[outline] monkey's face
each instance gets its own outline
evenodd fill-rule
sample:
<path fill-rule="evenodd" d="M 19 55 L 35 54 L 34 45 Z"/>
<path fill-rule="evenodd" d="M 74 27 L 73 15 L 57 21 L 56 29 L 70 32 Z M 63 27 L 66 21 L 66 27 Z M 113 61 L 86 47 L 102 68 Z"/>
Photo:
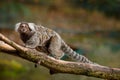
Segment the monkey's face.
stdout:
<path fill-rule="evenodd" d="M 31 32 L 31 30 L 28 24 L 26 23 L 22 23 L 19 25 L 18 32 L 21 33 L 27 34 Z"/>

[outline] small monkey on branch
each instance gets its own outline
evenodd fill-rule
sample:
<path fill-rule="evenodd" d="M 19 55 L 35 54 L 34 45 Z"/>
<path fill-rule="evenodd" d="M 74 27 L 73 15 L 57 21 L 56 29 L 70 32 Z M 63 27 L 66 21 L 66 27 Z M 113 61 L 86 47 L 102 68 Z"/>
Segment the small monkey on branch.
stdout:
<path fill-rule="evenodd" d="M 58 33 L 48 28 L 44 27 L 40 25 L 37 25 L 33 23 L 24 22 L 20 22 L 16 24 L 15 27 L 15 29 L 18 33 L 19 31 L 20 36 L 22 40 L 25 44 L 25 47 L 30 48 L 31 48 L 35 49 L 40 50 L 40 48 L 45 49 L 43 50 L 48 52 L 47 53 L 51 54 L 54 58 L 59 59 L 61 59 L 63 56 L 65 54 L 72 59 L 78 62 L 86 63 L 95 64 L 89 60 L 84 56 L 77 53 L 70 48 L 63 40 Z"/>

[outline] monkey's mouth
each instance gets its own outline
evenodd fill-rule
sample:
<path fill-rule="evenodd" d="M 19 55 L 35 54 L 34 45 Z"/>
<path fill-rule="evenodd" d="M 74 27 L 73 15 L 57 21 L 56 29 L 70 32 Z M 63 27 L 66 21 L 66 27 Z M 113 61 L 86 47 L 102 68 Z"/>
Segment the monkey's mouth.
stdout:
<path fill-rule="evenodd" d="M 21 29 L 20 32 L 22 33 L 26 33 L 28 31 L 25 29 Z"/>

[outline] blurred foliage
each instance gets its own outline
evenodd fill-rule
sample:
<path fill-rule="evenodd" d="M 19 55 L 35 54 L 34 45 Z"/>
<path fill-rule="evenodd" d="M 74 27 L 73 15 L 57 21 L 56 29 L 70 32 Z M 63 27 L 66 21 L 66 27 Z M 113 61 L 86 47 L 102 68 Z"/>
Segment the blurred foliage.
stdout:
<path fill-rule="evenodd" d="M 5 0 L 2 2 L 0 2 L 1 3 L 0 8 L 0 22 L 9 22 L 14 19 L 23 15 L 25 16 L 29 16 L 31 12 L 30 13 L 28 6 L 27 8 L 26 4 L 38 5 L 46 7 L 51 7 L 55 9 L 63 8 L 63 7 L 67 6 L 74 10 L 75 9 L 77 8 L 79 11 L 79 8 L 83 8 L 87 9 L 91 11 L 92 10 L 96 10 L 100 11 L 104 13 L 108 16 L 115 16 L 116 18 L 120 18 L 120 1 L 118 0 Z"/>
<path fill-rule="evenodd" d="M 0 58 L 0 79 L 2 79 L 2 78 L 7 80 L 8 78 L 9 80 L 14 78 L 15 79 L 21 76 L 26 70 L 22 65 L 22 64 L 14 60 L 4 60 L 6 59 L 2 60 Z M 18 75 L 19 75 L 19 76 L 18 77 Z"/>
<path fill-rule="evenodd" d="M 69 28 L 74 26 L 77 27 L 81 28 L 84 32 L 84 30 L 89 30 L 89 31 L 93 29 L 100 30 L 105 29 L 103 30 L 113 29 L 113 27 L 115 27 L 114 29 L 118 29 L 120 24 L 119 25 L 119 21 L 114 19 L 114 18 L 119 19 L 120 17 L 120 1 L 118 0 L 3 0 L 0 3 L 0 27 L 8 27 L 13 28 L 13 25 L 17 22 L 22 21 L 39 22 L 39 23 L 41 22 L 45 24 L 51 24 L 59 27 L 65 27 L 69 26 Z M 105 14 L 110 17 L 113 19 L 107 18 L 106 17 L 102 15 Z M 108 27 L 110 28 L 107 28 Z"/>
<path fill-rule="evenodd" d="M 81 7 L 89 10 L 96 10 L 100 11 L 104 13 L 108 16 L 115 16 L 116 18 L 120 18 L 120 1 L 118 0 L 67 0 L 68 2 L 72 7 L 79 8 Z"/>
<path fill-rule="evenodd" d="M 12 15 L 14 14 L 15 16 L 14 12 L 20 13 L 22 12 L 26 14 L 28 13 L 27 11 L 27 7 L 25 6 L 26 5 L 21 3 L 33 4 L 33 5 L 35 4 L 43 6 L 53 6 L 59 8 L 63 7 L 61 6 L 65 6 L 67 5 L 68 7 L 72 7 L 74 10 L 74 8 L 78 8 L 78 9 L 82 7 L 83 8 L 90 10 L 96 10 L 101 11 L 107 15 L 108 16 L 115 16 L 116 18 L 120 18 L 120 1 L 118 0 L 3 0 L 9 2 L 5 4 L 6 7 L 4 8 L 9 7 L 10 10 L 11 8 L 11 12 L 8 14 Z M 7 4 L 10 3 L 11 3 L 12 1 L 12 4 Z M 7 12 L 2 12 L 5 13 Z"/>
<path fill-rule="evenodd" d="M 30 14 L 29 8 L 26 8 L 28 7 L 24 5 L 24 4 L 13 1 L 6 0 L 8 1 L 4 2 L 0 2 L 0 22 L 2 27 L 2 24 L 7 23 L 8 26 L 9 24 L 14 22 L 20 18 L 20 16 L 24 16 L 22 15 L 27 16 L 31 15 Z"/>

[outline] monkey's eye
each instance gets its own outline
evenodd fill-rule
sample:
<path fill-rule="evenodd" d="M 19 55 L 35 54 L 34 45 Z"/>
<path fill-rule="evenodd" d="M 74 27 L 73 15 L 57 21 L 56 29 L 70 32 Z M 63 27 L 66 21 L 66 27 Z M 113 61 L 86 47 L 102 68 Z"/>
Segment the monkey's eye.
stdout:
<path fill-rule="evenodd" d="M 26 26 L 26 24 L 22 24 L 19 26 L 24 27 Z"/>

